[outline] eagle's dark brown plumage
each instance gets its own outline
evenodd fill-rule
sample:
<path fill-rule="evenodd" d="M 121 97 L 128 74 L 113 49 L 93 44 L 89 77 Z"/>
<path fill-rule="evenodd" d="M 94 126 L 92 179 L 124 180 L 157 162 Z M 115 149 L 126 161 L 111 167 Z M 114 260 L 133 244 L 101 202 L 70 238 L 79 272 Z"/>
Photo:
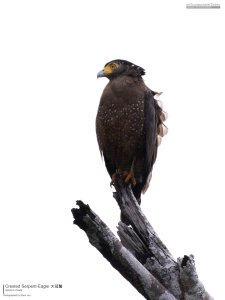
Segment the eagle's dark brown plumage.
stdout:
<path fill-rule="evenodd" d="M 122 173 L 124 179 L 126 183 L 130 182 L 132 185 L 132 189 L 135 196 L 140 203 L 141 192 L 145 192 L 148 187 L 151 176 L 153 165 L 156 159 L 158 146 L 160 137 L 165 134 L 165 129 L 163 122 L 165 119 L 165 114 L 154 97 L 158 94 L 149 89 L 145 84 L 141 76 L 145 74 L 144 69 L 130 62 L 117 59 L 106 64 L 103 70 L 98 73 L 98 77 L 107 77 L 109 81 L 104 90 L 101 97 L 96 120 L 96 129 L 98 142 L 100 150 L 104 157 L 106 168 L 113 182 L 117 173 Z"/>

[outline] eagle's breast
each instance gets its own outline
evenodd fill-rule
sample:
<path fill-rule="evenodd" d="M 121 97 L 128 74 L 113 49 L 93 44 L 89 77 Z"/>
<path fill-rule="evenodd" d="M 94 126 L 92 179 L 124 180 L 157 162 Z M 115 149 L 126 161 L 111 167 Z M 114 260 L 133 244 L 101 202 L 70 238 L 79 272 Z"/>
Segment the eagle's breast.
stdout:
<path fill-rule="evenodd" d="M 104 91 L 101 98 L 97 116 L 97 135 L 101 150 L 108 153 L 112 161 L 115 162 L 118 168 L 128 168 L 135 155 L 135 151 L 142 144 L 144 120 L 144 99 L 143 95 L 140 91 L 139 83 L 134 82 L 129 78 L 124 78 L 116 81 L 116 80 L 109 82 Z"/>

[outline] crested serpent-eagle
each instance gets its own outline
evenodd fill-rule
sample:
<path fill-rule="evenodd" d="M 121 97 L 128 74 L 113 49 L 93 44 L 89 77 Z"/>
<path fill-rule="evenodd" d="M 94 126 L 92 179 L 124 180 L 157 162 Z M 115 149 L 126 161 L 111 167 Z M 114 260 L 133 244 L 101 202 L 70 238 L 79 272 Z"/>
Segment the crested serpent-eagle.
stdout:
<path fill-rule="evenodd" d="M 155 98 L 160 94 L 153 91 L 145 85 L 142 76 L 146 74 L 144 69 L 126 60 L 119 59 L 108 62 L 96 77 L 107 77 L 109 81 L 103 91 L 100 101 L 96 119 L 96 132 L 100 151 L 103 156 L 107 170 L 112 179 L 111 184 L 115 181 L 116 175 L 120 173 L 126 183 L 131 183 L 132 189 L 135 196 L 139 203 L 141 202 L 141 194 L 147 190 L 151 177 L 152 169 L 156 159 L 158 146 L 162 136 L 166 133 L 167 129 L 162 122 L 166 120 L 166 115 Z"/>

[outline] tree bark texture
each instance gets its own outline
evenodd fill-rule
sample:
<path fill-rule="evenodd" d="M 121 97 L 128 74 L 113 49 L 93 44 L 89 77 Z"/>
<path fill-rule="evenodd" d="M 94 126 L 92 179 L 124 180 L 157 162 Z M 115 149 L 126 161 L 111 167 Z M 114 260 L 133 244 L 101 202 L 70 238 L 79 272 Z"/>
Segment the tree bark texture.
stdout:
<path fill-rule="evenodd" d="M 121 210 L 122 220 L 126 220 L 125 224 L 121 220 L 118 225 L 118 235 L 120 240 L 116 237 L 103 221 L 92 211 L 90 207 L 81 201 L 77 201 L 78 208 L 73 208 L 72 212 L 74 219 L 74 223 L 86 232 L 90 242 L 111 264 L 126 279 L 148 300 L 213 300 L 199 280 L 195 267 L 194 259 L 193 255 L 188 256 L 186 255 L 176 261 L 166 247 L 159 238 L 149 222 L 143 213 L 132 192 L 130 186 L 124 185 L 122 178 L 117 178 L 115 185 L 116 190 L 113 194 Z"/>

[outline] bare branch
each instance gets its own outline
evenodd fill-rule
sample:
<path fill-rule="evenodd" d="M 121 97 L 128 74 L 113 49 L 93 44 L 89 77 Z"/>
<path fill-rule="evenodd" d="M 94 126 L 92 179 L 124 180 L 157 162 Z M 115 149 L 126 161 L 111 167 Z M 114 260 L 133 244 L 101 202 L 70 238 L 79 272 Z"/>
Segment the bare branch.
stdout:
<path fill-rule="evenodd" d="M 114 196 L 121 210 L 122 219 L 125 223 L 119 222 L 118 229 L 118 233 L 120 240 L 115 236 L 107 226 L 90 208 L 81 201 L 77 201 L 78 208 L 73 208 L 72 211 L 74 218 L 74 224 L 78 225 L 81 229 L 85 231 L 91 244 L 101 252 L 102 254 L 120 274 L 130 282 L 146 299 L 153 300 L 214 300 L 208 293 L 199 279 L 196 272 L 193 255 L 185 256 L 177 262 L 175 260 L 167 248 L 162 242 L 143 213 L 132 192 L 130 186 L 125 186 L 121 178 L 117 178 L 115 185 L 116 193 L 115 191 Z"/>
<path fill-rule="evenodd" d="M 169 251 L 159 238 L 149 222 L 143 213 L 132 192 L 130 186 L 125 186 L 119 177 L 115 184 L 116 192 L 114 196 L 121 210 L 122 215 L 132 227 L 129 227 L 124 224 L 120 224 L 118 228 L 118 234 L 120 237 L 122 242 L 149 271 L 178 299 L 182 296 L 182 292 L 180 288 L 179 275 L 179 267 Z M 138 245 L 138 251 L 134 250 Z"/>
<path fill-rule="evenodd" d="M 162 299 L 176 300 L 158 281 L 152 274 L 150 274 L 144 266 L 127 250 L 106 225 L 90 208 L 81 201 L 77 201 L 77 205 L 79 205 L 79 209 L 75 208 L 71 210 L 74 217 L 74 223 L 86 232 L 87 235 L 91 244 L 99 250 L 102 254 L 111 264 L 118 271 L 147 299 L 152 300 L 157 299 L 164 300 Z"/>
<path fill-rule="evenodd" d="M 193 255 L 187 256 L 185 255 L 182 259 L 180 258 L 178 259 L 178 263 L 180 271 L 180 280 L 181 284 L 184 294 L 184 299 L 187 300 L 213 300 L 213 299 L 205 289 L 203 285 L 199 280 L 195 267 L 194 257 Z"/>

